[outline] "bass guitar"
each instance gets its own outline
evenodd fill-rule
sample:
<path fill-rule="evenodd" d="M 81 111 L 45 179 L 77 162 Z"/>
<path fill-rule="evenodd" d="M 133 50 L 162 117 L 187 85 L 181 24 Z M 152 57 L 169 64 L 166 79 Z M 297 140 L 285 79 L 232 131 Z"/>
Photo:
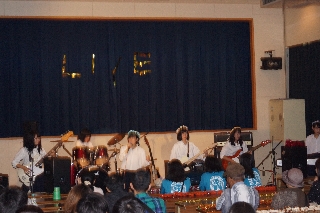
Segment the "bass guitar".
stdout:
<path fill-rule="evenodd" d="M 150 156 L 151 164 L 151 175 L 152 177 L 151 181 L 151 185 L 155 185 L 156 182 L 158 178 L 158 175 L 157 170 L 155 166 L 154 160 L 151 149 L 150 145 L 147 138 L 146 139 L 146 135 L 144 135 L 144 139 L 146 144 L 148 147 L 149 152 Z"/>
<path fill-rule="evenodd" d="M 251 151 L 251 152 L 257 150 L 257 149 L 266 145 L 270 143 L 272 141 L 270 140 L 265 140 L 267 141 L 263 141 L 258 145 L 256 146 L 251 148 L 247 153 Z M 230 162 L 224 159 L 222 159 L 222 166 L 225 171 Z M 234 155 L 230 156 L 224 156 L 230 158 L 232 159 L 233 158 L 239 157 L 240 152 L 241 154 L 242 149 L 239 149 Z"/>
<path fill-rule="evenodd" d="M 35 180 L 36 176 L 41 175 L 39 174 L 43 173 L 44 169 L 41 165 L 43 164 L 43 159 L 47 157 L 51 154 L 51 152 L 61 147 L 63 142 L 68 140 L 69 137 L 73 135 L 73 133 L 72 131 L 68 131 L 67 133 L 61 136 L 61 141 L 58 141 L 58 142 L 47 154 L 43 156 L 39 159 L 36 159 L 35 163 L 32 165 L 31 161 L 28 165 L 22 165 L 24 166 L 31 169 L 33 168 L 33 181 Z M 25 173 L 23 169 L 19 168 L 17 168 L 17 173 L 20 181 L 26 185 L 27 186 L 30 184 L 31 172 Z"/>

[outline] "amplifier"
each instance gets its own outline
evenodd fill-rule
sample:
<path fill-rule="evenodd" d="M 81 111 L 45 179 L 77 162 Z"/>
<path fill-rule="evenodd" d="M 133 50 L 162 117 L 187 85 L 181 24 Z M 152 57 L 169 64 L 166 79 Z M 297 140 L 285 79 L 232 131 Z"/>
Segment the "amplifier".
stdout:
<path fill-rule="evenodd" d="M 0 190 L 2 185 L 2 187 L 8 187 L 9 186 L 8 175 L 9 174 L 4 174 L 0 173 Z"/>
<path fill-rule="evenodd" d="M 217 146 L 220 147 L 224 146 L 228 141 L 230 134 L 230 132 L 217 132 L 219 133 L 214 133 L 214 143 L 217 143 Z M 253 145 L 253 141 L 252 132 L 241 132 L 241 136 L 243 141 L 245 142 L 247 146 L 251 146 Z"/>

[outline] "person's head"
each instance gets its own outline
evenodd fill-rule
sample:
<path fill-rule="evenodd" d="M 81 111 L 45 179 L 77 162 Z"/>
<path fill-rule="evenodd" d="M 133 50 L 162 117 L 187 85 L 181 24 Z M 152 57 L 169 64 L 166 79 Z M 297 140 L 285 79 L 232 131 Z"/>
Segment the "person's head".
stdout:
<path fill-rule="evenodd" d="M 255 211 L 251 204 L 247 203 L 248 202 L 239 201 L 241 202 L 236 202 L 232 204 L 231 208 L 230 208 L 228 213 L 255 213 Z"/>
<path fill-rule="evenodd" d="M 177 131 L 176 129 L 177 139 L 178 141 L 185 140 L 189 140 L 189 134 L 188 127 L 183 125 L 179 127 L 178 127 Z"/>
<path fill-rule="evenodd" d="M 28 200 L 28 196 L 26 192 L 21 189 L 20 187 L 16 186 L 10 186 L 0 191 L 0 212 L 3 213 L 15 213 L 17 209 L 21 208 L 23 206 L 27 205 Z"/>
<path fill-rule="evenodd" d="M 111 173 L 107 179 L 105 179 L 104 184 L 107 189 L 108 192 L 114 192 L 118 190 L 123 190 L 124 192 L 123 185 L 123 180 L 122 175 L 121 175 L 117 173 Z"/>
<path fill-rule="evenodd" d="M 319 135 L 320 133 L 320 121 L 318 120 L 313 122 L 312 123 L 312 129 L 314 133 L 314 134 Z"/>
<path fill-rule="evenodd" d="M 22 207 L 17 210 L 16 213 L 41 213 L 45 212 L 39 207 L 34 205 L 26 205 Z"/>
<path fill-rule="evenodd" d="M 83 142 L 89 142 L 91 138 L 91 133 L 89 129 L 87 128 L 85 128 L 81 130 L 79 136 L 78 134 L 78 139 Z"/>
<path fill-rule="evenodd" d="M 113 208 L 113 213 L 145 213 L 144 207 L 139 199 L 131 195 L 127 196 L 125 196 L 118 200 L 115 204 Z"/>
<path fill-rule="evenodd" d="M 139 132 L 134 130 L 130 130 L 128 133 L 128 138 L 127 136 L 128 142 L 129 143 L 134 147 L 135 145 L 139 145 L 140 134 Z"/>
<path fill-rule="evenodd" d="M 40 149 L 41 147 L 41 137 L 39 133 L 35 131 L 30 131 L 32 132 L 28 132 L 24 134 L 23 139 L 23 146 L 27 148 L 30 153 L 34 148 L 38 146 Z"/>
<path fill-rule="evenodd" d="M 92 193 L 93 191 L 91 188 L 82 184 L 81 184 L 73 187 L 72 188 L 68 194 L 63 208 L 65 213 L 72 213 L 76 212 L 76 206 L 78 202 L 81 198 L 87 194 Z"/>
<path fill-rule="evenodd" d="M 249 153 L 242 153 L 244 154 L 240 155 L 239 159 L 239 163 L 244 167 L 245 171 L 245 177 L 254 178 L 254 175 L 252 167 L 253 163 L 253 158 L 251 154 Z"/>
<path fill-rule="evenodd" d="M 139 169 L 135 174 L 134 178 L 131 184 L 130 183 L 131 188 L 133 188 L 135 194 L 148 191 L 149 187 L 150 189 L 151 177 L 150 172 L 149 172 L 144 169 Z"/>
<path fill-rule="evenodd" d="M 92 188 L 93 188 L 93 186 L 95 182 L 95 173 L 93 171 L 89 171 L 89 170 L 85 168 L 80 172 L 79 173 L 79 174 L 81 178 L 81 183 Z"/>
<path fill-rule="evenodd" d="M 221 162 L 221 159 L 216 157 L 213 155 L 208 155 L 205 160 L 205 170 L 208 172 L 216 172 L 221 171 L 223 170 Z"/>
<path fill-rule="evenodd" d="M 243 166 L 237 163 L 230 163 L 227 167 L 225 172 L 224 175 L 226 178 L 227 182 L 231 188 L 235 183 L 243 181 L 244 179 L 245 170 Z"/>
<path fill-rule="evenodd" d="M 109 210 L 107 201 L 106 200 L 101 194 L 93 192 L 86 195 L 79 200 L 77 206 L 77 213 L 108 213 Z"/>
<path fill-rule="evenodd" d="M 166 176 L 166 179 L 174 182 L 181 182 L 185 180 L 185 175 L 184 168 L 180 160 L 176 159 L 172 159 L 168 164 L 168 172 Z"/>
<path fill-rule="evenodd" d="M 301 170 L 297 168 L 292 168 L 292 169 L 284 171 L 282 174 L 282 180 L 286 183 L 287 187 L 292 188 L 299 188 L 304 186 L 303 181 L 303 174 Z"/>
<path fill-rule="evenodd" d="M 99 170 L 96 176 L 95 177 L 95 181 L 94 186 L 98 187 L 102 189 L 104 194 L 107 192 L 105 182 L 108 178 L 109 177 L 108 172 L 108 171 L 103 168 L 105 166 L 102 166 Z"/>
<path fill-rule="evenodd" d="M 230 135 L 230 139 L 229 137 L 230 142 L 234 145 L 234 141 L 235 142 L 239 141 L 241 144 L 242 146 L 241 133 L 241 127 L 235 127 L 231 130 Z"/>

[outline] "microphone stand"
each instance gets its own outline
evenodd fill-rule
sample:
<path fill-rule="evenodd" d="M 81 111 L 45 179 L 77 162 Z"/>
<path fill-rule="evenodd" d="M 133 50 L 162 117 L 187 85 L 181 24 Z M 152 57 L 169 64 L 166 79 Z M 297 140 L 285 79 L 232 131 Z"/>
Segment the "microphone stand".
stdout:
<path fill-rule="evenodd" d="M 34 192 L 33 185 L 33 174 L 34 176 L 33 172 L 34 174 L 33 169 L 34 169 L 33 166 L 34 160 L 31 156 L 31 153 L 29 153 L 29 160 L 31 164 L 31 168 L 30 173 L 31 175 L 29 177 L 29 190 L 31 190 L 31 194 L 35 193 Z"/>
<path fill-rule="evenodd" d="M 275 149 L 281 144 L 282 140 L 280 140 L 276 146 L 270 151 L 269 152 L 268 154 L 257 167 L 257 168 L 263 164 L 266 159 L 268 159 L 271 154 L 272 154 L 272 158 L 273 168 L 272 172 L 273 178 L 273 185 L 276 185 L 276 165 L 275 156 L 276 154 Z"/>

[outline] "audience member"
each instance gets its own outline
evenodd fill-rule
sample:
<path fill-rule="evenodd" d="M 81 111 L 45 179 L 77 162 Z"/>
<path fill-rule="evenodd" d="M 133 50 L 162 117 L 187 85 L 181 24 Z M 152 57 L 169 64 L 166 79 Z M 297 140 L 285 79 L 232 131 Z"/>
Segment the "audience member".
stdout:
<path fill-rule="evenodd" d="M 217 210 L 222 210 L 222 213 L 228 213 L 233 203 L 241 201 L 246 202 L 252 205 L 252 206 L 255 210 L 258 208 L 259 202 L 259 195 L 256 189 L 248 186 L 244 184 L 244 178 L 245 170 L 243 166 L 237 163 L 232 163 L 230 164 L 229 164 L 224 175 L 227 177 L 227 183 L 230 188 L 225 189 L 221 195 L 221 196 L 217 198 L 216 202 L 216 206 Z"/>
<path fill-rule="evenodd" d="M 317 202 L 315 203 L 320 204 L 320 181 L 319 183 L 320 177 L 320 158 L 316 161 L 315 165 L 316 175 L 317 173 L 316 179 L 313 183 L 308 194 L 309 202 Z"/>
<path fill-rule="evenodd" d="M 206 172 L 201 175 L 201 180 L 199 186 L 200 190 L 204 191 L 209 190 L 224 190 L 226 187 L 226 180 L 223 175 L 224 173 L 221 163 L 221 159 L 216 157 L 213 155 L 208 155 L 205 160 L 205 170 Z"/>
<path fill-rule="evenodd" d="M 108 213 L 109 211 L 109 209 L 106 201 L 102 195 L 98 193 L 94 192 L 86 195 L 78 201 L 77 208 L 77 213 Z"/>
<path fill-rule="evenodd" d="M 87 194 L 91 193 L 93 192 L 91 188 L 82 184 L 80 184 L 73 187 L 68 194 L 65 202 L 63 210 L 64 210 L 64 213 L 75 213 L 76 211 L 76 206 L 79 200 Z"/>
<path fill-rule="evenodd" d="M 95 172 L 98 172 L 96 171 L 91 171 L 87 168 L 83 168 L 79 173 L 80 178 L 81 176 L 81 183 L 85 185 L 90 187 L 93 191 L 99 193 L 103 195 L 104 194 L 102 189 L 94 185 L 95 183 L 96 177 Z"/>
<path fill-rule="evenodd" d="M 253 167 L 254 163 L 253 162 L 254 160 L 252 154 L 248 153 L 244 153 L 239 157 L 239 161 L 242 166 L 244 167 L 245 171 L 245 177 L 244 182 L 247 186 L 254 187 L 261 186 L 261 180 L 260 176 L 259 171 L 258 169 Z"/>
<path fill-rule="evenodd" d="M 111 173 L 107 179 L 106 177 L 104 184 L 107 192 L 106 192 L 104 196 L 107 202 L 109 207 L 109 211 L 111 212 L 113 211 L 113 207 L 116 201 L 125 196 L 131 195 L 132 196 L 133 194 L 124 190 L 124 187 L 123 180 L 122 176 L 117 173 Z"/>
<path fill-rule="evenodd" d="M 151 196 L 147 194 L 147 191 L 150 190 L 151 186 L 151 179 L 150 172 L 142 169 L 137 171 L 133 180 L 133 181 L 130 185 L 133 190 L 136 197 L 138 198 L 149 207 L 153 211 L 157 213 L 166 213 L 166 208 L 164 200 L 160 198 L 151 197 Z"/>
<path fill-rule="evenodd" d="M 242 201 L 240 202 L 235 202 L 231 207 L 229 211 L 229 213 L 255 213 L 255 211 L 252 206 L 248 203 L 246 202 L 242 202 Z"/>
<path fill-rule="evenodd" d="M 44 212 L 40 207 L 33 205 L 26 205 L 22 207 L 17 210 L 16 213 L 44 213 Z"/>
<path fill-rule="evenodd" d="M 15 213 L 17 209 L 18 209 L 23 206 L 27 205 L 28 199 L 28 197 L 27 192 L 23 191 L 20 187 L 16 186 L 10 186 L 0 191 L 0 212 L 3 213 Z"/>
<path fill-rule="evenodd" d="M 162 182 L 161 187 L 161 194 L 165 194 L 177 192 L 189 192 L 189 191 L 191 184 L 190 178 L 186 178 L 184 168 L 180 160 L 176 159 L 172 159 L 168 164 L 168 172 L 165 178 Z"/>
<path fill-rule="evenodd" d="M 142 201 L 137 198 L 133 196 L 130 195 L 128 196 L 123 197 L 116 202 L 113 209 L 113 213 L 155 213 L 149 209 L 151 208 L 147 209 L 145 208 L 146 206 Z"/>
<path fill-rule="evenodd" d="M 274 195 L 272 200 L 271 207 L 273 209 L 282 209 L 286 207 L 302 207 L 309 206 L 309 203 L 307 195 L 302 191 L 303 183 L 303 174 L 301 170 L 297 168 L 293 168 L 291 169 L 283 172 L 282 175 L 282 179 L 286 184 L 287 188 L 283 190 L 280 191 Z"/>

